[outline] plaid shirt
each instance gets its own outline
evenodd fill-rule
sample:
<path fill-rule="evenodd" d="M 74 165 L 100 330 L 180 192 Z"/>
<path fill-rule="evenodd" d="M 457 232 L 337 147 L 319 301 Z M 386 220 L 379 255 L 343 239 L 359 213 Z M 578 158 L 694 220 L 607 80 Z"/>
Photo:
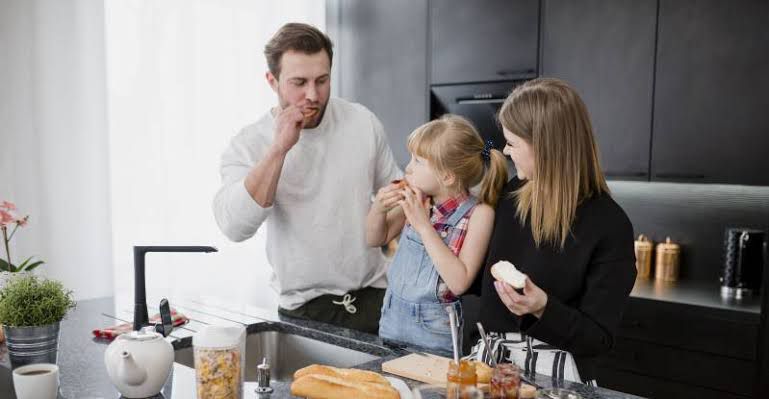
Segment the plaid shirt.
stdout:
<path fill-rule="evenodd" d="M 452 215 L 463 202 L 469 198 L 467 195 L 464 195 L 452 198 L 438 205 L 432 206 L 430 220 L 433 226 L 455 256 L 459 255 L 466 236 L 470 217 L 474 208 L 467 212 L 465 215 L 453 229 L 449 225 L 445 224 Z M 444 303 L 457 301 L 457 296 L 453 294 L 441 277 L 439 277 L 436 294 L 439 300 Z"/>

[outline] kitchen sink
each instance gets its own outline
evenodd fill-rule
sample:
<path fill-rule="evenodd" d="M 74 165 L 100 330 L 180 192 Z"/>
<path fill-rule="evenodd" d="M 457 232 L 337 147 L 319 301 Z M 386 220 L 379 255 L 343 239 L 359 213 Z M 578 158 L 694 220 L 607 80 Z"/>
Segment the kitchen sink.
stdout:
<path fill-rule="evenodd" d="M 294 371 L 314 363 L 328 365 L 336 367 L 350 367 L 378 359 L 378 356 L 291 333 L 280 331 L 270 330 L 255 332 L 247 335 L 246 342 L 246 364 L 245 381 L 256 381 L 257 373 L 256 369 L 257 365 L 262 363 L 262 359 L 266 358 L 271 368 L 271 379 L 281 381 L 291 381 Z M 180 349 L 175 352 L 175 361 L 183 365 L 194 368 L 194 362 L 193 347 Z"/>

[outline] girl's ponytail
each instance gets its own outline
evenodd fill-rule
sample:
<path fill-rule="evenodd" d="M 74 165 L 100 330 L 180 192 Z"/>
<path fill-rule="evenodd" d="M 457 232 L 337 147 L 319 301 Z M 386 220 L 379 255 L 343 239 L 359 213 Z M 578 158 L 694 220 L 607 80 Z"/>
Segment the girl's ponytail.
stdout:
<path fill-rule="evenodd" d="M 507 183 L 508 174 L 507 173 L 507 163 L 506 158 L 501 151 L 492 148 L 489 152 L 489 157 L 488 164 L 482 178 L 480 188 L 479 197 L 480 201 L 489 205 L 495 208 L 504 185 Z"/>

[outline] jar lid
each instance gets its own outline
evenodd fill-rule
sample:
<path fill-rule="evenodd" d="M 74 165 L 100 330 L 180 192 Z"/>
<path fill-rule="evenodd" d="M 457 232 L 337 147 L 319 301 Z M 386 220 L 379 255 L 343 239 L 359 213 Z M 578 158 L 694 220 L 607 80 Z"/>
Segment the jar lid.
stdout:
<path fill-rule="evenodd" d="M 657 247 L 658 250 L 674 251 L 680 249 L 680 245 L 672 241 L 670 237 L 666 237 L 666 241 L 658 244 Z"/>
<path fill-rule="evenodd" d="M 646 236 L 642 234 L 641 233 L 635 242 L 635 246 L 638 247 L 647 248 L 651 248 L 653 245 L 652 241 Z"/>
<path fill-rule="evenodd" d="M 239 346 L 241 342 L 245 342 L 246 331 L 245 326 L 226 326 L 208 325 L 199 330 L 193 337 L 193 347 L 199 348 L 220 349 L 227 349 Z"/>

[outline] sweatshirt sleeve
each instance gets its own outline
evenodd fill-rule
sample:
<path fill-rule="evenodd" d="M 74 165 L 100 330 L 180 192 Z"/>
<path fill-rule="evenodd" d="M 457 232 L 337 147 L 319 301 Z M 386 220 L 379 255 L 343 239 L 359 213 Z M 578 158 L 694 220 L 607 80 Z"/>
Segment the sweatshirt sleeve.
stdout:
<path fill-rule="evenodd" d="M 243 132 L 237 136 L 233 138 L 229 146 L 221 158 L 220 172 L 222 184 L 213 201 L 213 212 L 218 226 L 228 239 L 237 242 L 243 241 L 253 236 L 272 211 L 272 207 L 263 208 L 254 200 L 245 188 L 244 180 L 250 170 L 257 161 L 249 149 L 249 145 L 246 141 L 246 136 Z"/>
<path fill-rule="evenodd" d="M 625 223 L 602 238 L 595 249 L 585 277 L 585 289 L 576 307 L 564 303 L 550 295 L 542 316 L 538 319 L 532 315 L 525 315 L 521 320 L 521 330 L 535 338 L 572 353 L 576 356 L 595 356 L 608 352 L 614 344 L 614 338 L 636 276 L 634 261 L 632 225 L 625 219 Z"/>
<path fill-rule="evenodd" d="M 373 191 L 375 192 L 389 183 L 393 180 L 402 178 L 403 174 L 394 159 L 393 153 L 388 141 L 383 125 L 375 115 L 371 113 L 372 122 L 375 139 L 375 154 L 376 160 L 375 165 L 374 184 Z"/>

